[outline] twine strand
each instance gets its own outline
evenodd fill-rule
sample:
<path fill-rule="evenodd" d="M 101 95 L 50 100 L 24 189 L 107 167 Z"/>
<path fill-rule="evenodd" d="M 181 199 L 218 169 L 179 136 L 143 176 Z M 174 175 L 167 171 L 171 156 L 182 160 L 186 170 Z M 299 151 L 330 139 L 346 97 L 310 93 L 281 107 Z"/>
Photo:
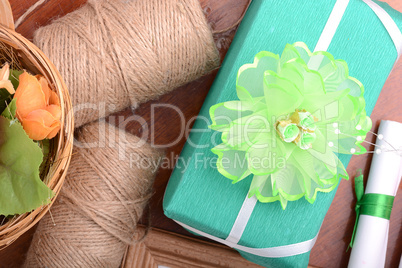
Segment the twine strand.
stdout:
<path fill-rule="evenodd" d="M 135 108 L 141 103 L 154 99 L 217 68 L 219 64 L 219 56 L 210 30 L 198 0 L 139 0 L 135 1 L 109 0 L 90 0 L 83 7 L 54 21 L 49 25 L 38 29 L 34 35 L 34 42 L 51 60 L 60 72 L 69 90 L 75 110 L 75 126 L 80 126 L 131 106 Z"/>
<path fill-rule="evenodd" d="M 161 154 L 147 144 L 135 149 L 132 144 L 138 144 L 140 138 L 126 133 L 124 139 L 111 139 L 111 137 L 121 137 L 118 132 L 123 131 L 104 122 L 96 122 L 85 126 L 78 131 L 78 140 L 82 143 L 91 143 L 102 140 L 108 141 L 105 147 L 99 146 L 88 149 L 75 147 L 67 178 L 58 198 L 52 207 L 52 215 L 46 214 L 40 222 L 27 255 L 24 267 L 119 267 L 127 246 L 135 244 L 136 226 L 152 193 L 152 186 L 155 175 L 151 166 L 143 167 L 131 162 L 129 156 L 135 156 L 157 164 Z M 122 161 L 119 156 L 123 149 L 126 159 Z"/>

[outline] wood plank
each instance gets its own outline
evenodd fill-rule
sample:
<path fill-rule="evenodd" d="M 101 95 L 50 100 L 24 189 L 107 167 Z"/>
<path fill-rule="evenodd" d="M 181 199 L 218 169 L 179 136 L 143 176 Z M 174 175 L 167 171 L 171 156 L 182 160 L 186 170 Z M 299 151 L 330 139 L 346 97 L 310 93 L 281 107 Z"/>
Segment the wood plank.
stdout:
<path fill-rule="evenodd" d="M 186 268 L 190 267 L 195 268 L 256 268 L 263 267 L 245 260 L 236 250 L 217 244 L 203 241 L 197 239 L 153 228 L 149 232 L 145 240 L 129 248 L 127 252 L 122 266 L 125 268 L 154 267 L 161 265 L 173 268 Z M 145 231 L 142 227 L 140 234 Z M 308 267 L 313 268 L 313 266 Z"/>

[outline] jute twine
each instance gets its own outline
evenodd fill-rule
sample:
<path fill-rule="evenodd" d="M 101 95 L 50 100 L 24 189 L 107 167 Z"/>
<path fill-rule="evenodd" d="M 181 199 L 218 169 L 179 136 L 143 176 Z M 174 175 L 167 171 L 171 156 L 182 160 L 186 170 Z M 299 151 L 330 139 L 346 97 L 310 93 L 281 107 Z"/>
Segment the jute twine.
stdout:
<path fill-rule="evenodd" d="M 69 89 L 75 111 L 75 127 L 79 126 L 130 106 L 135 107 L 140 103 L 153 99 L 205 74 L 218 66 L 219 59 L 212 35 L 198 0 L 89 0 L 85 6 L 55 21 L 51 24 L 37 30 L 34 36 L 34 42 L 51 60 L 60 72 Z"/>
<path fill-rule="evenodd" d="M 95 148 L 74 148 L 73 155 L 67 178 L 58 198 L 52 207 L 50 212 L 40 221 L 27 256 L 25 267 L 119 267 L 126 249 L 127 244 L 135 243 L 133 236 L 136 231 L 136 225 L 150 196 L 154 177 L 160 153 L 146 144 L 140 144 L 139 138 L 104 122 L 99 122 L 89 124 L 78 130 L 78 145 L 86 144 Z"/>

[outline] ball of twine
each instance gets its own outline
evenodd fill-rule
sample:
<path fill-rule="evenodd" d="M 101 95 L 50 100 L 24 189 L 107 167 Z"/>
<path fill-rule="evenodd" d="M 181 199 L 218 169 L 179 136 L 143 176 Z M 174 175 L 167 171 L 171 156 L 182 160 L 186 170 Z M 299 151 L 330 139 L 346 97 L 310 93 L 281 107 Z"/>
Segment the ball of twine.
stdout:
<path fill-rule="evenodd" d="M 135 107 L 140 103 L 153 99 L 203 75 L 216 68 L 219 63 L 219 56 L 210 30 L 198 0 L 89 0 L 87 4 L 78 10 L 56 20 L 52 24 L 38 29 L 34 35 L 34 43 L 50 58 L 62 75 L 70 92 L 75 111 L 75 123 L 77 127 L 130 106 Z"/>
<path fill-rule="evenodd" d="M 94 148 L 74 148 L 73 155 L 67 178 L 58 198 L 47 215 L 40 222 L 27 255 L 24 267 L 119 267 L 128 244 L 135 244 L 134 235 L 136 231 L 136 225 L 151 194 L 151 189 L 161 154 L 148 144 L 143 144 L 139 138 L 104 122 L 87 124 L 78 131 L 78 145 Z"/>

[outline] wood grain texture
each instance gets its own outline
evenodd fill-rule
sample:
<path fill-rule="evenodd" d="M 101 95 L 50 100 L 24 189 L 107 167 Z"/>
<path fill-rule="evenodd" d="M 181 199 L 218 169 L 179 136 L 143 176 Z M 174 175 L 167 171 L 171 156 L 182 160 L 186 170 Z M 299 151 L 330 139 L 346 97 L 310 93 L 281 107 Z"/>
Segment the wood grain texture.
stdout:
<path fill-rule="evenodd" d="M 136 245 L 129 248 L 122 266 L 125 268 L 154 267 L 161 265 L 173 268 L 186 268 L 190 267 L 199 268 L 259 268 L 260 266 L 249 262 L 242 258 L 239 253 L 227 247 L 217 244 L 203 241 L 185 236 L 156 229 L 152 229 L 148 234 L 144 241 Z"/>
<path fill-rule="evenodd" d="M 201 241 L 197 239 L 158 229 L 151 229 L 145 240 L 135 245 L 128 248 L 122 267 L 125 268 L 138 268 L 142 267 L 157 268 L 158 264 L 172 268 L 261 268 L 262 266 L 249 262 L 242 258 L 238 252 L 232 249 L 219 244 L 209 242 Z M 141 235 L 144 231 L 143 227 L 138 234 Z M 314 268 L 312 265 L 307 268 Z"/>
<path fill-rule="evenodd" d="M 181 136 L 177 126 L 181 123 L 180 118 L 176 112 L 171 109 L 162 108 L 156 109 L 152 120 L 151 113 L 152 104 L 166 103 L 177 106 L 184 114 L 185 124 L 193 124 L 192 120 L 198 113 L 216 74 L 215 72 L 178 89 L 156 100 L 142 105 L 136 110 L 135 114 L 144 118 L 152 134 L 144 138 L 159 145 L 165 145 L 177 140 L 175 144 L 166 148 L 166 153 L 173 161 L 169 167 L 161 169 L 155 183 L 155 193 L 151 201 L 150 217 L 152 226 L 165 230 L 191 237 L 198 241 L 203 238 L 195 237 L 163 215 L 162 204 L 164 190 L 173 168 L 173 164 L 180 152 L 185 142 L 185 136 Z M 355 218 L 354 211 L 355 198 L 352 181 L 343 181 L 340 185 L 333 202 L 325 219 L 317 242 L 311 253 L 310 264 L 319 267 L 346 267 L 350 252 L 345 252 L 352 233 Z M 372 116 L 374 132 L 378 129 L 379 122 L 384 119 L 402 122 L 402 114 L 399 103 L 402 99 L 402 61 L 399 61 L 386 83 L 378 100 Z M 32 38 L 34 31 L 39 27 L 47 24 L 53 19 L 79 8 L 86 0 L 48 0 L 31 14 L 16 30 L 26 37 Z M 226 28 L 235 23 L 241 16 L 248 0 L 199 0 L 213 29 L 217 30 Z M 386 267 L 397 267 L 400 258 L 402 247 L 402 195 L 398 194 L 395 199 L 393 212 L 391 218 Z M 32 236 L 33 229 L 8 248 L 0 252 L 0 267 L 18 267 L 23 261 Z M 122 127 L 139 136 L 143 136 L 145 132 L 145 126 L 131 119 L 132 111 L 128 109 L 116 115 L 126 119 Z M 358 167 L 364 170 L 365 178 L 367 177 L 372 155 L 353 157 L 348 167 L 348 173 L 352 176 Z M 223 58 L 235 33 L 234 29 L 227 32 L 215 35 L 215 40 Z M 10 0 L 15 19 L 22 15 L 25 10 L 37 1 L 35 0 Z M 398 0 L 388 0 L 387 2 L 396 9 L 402 12 L 402 2 Z M 374 142 L 374 137 L 369 135 L 368 140 Z"/>

